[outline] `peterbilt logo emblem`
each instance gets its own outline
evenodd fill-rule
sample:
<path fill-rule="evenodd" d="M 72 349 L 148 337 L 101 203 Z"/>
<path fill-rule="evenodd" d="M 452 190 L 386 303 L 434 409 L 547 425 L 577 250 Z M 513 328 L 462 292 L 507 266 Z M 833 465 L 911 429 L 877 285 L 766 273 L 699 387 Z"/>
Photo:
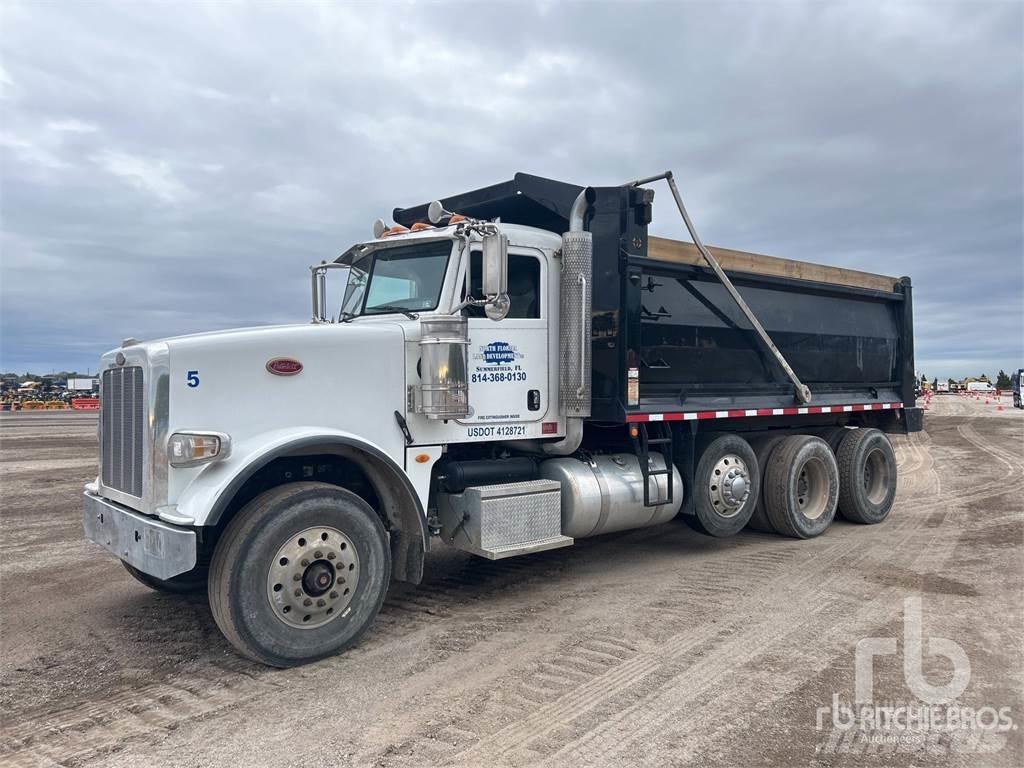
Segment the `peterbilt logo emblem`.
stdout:
<path fill-rule="evenodd" d="M 303 366 L 299 361 L 289 358 L 275 358 L 267 362 L 266 369 L 273 374 L 283 376 L 291 376 L 296 375 L 303 370 Z"/>

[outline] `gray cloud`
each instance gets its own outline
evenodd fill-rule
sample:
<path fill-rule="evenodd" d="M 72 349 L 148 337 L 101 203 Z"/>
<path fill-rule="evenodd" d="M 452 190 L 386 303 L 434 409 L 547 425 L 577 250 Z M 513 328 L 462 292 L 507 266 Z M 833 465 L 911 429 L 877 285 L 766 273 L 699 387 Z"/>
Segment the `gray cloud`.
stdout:
<path fill-rule="evenodd" d="M 338 253 L 393 208 L 492 183 L 521 170 L 582 183 L 610 184 L 672 167 L 706 242 L 914 278 L 919 368 L 930 375 L 961 375 L 1024 365 L 1024 267 L 1022 261 L 1023 12 L 1018 3 L 957 4 L 743 3 L 468 5 L 295 6 L 291 4 L 4 4 L 0 48 L 1 369 L 94 367 L 97 355 L 128 335 L 144 337 L 305 318 L 308 264 Z M 675 213 L 661 190 L 653 231 L 681 237 Z"/>

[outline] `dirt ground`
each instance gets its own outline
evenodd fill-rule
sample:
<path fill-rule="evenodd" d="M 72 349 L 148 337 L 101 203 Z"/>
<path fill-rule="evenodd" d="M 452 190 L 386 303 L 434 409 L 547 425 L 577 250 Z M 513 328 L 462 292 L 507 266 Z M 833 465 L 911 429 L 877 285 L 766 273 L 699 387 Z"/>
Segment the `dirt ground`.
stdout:
<path fill-rule="evenodd" d="M 0 764 L 82 766 L 404 766 L 867 765 L 1017 766 L 1023 764 L 1024 574 L 1024 411 L 957 396 L 936 396 L 926 415 L 926 432 L 893 439 L 901 469 L 897 506 L 885 524 L 867 527 L 837 521 L 823 537 L 806 542 L 750 532 L 724 541 L 701 536 L 677 521 L 652 529 L 582 541 L 573 547 L 493 564 L 441 546 L 430 554 L 425 584 L 395 585 L 369 634 L 346 654 L 298 669 L 272 670 L 239 659 L 216 630 L 204 598 L 178 598 L 151 593 L 80 533 L 80 487 L 95 474 L 95 416 L 71 413 L 5 414 L 0 419 L 2 534 L 0 538 L 0 612 L 2 637 Z M 986 728 L 843 731 L 843 707 L 855 701 L 855 653 L 861 640 L 884 651 L 872 663 L 873 704 L 921 706 L 929 686 L 968 681 L 955 695 L 959 719 L 979 716 Z"/>

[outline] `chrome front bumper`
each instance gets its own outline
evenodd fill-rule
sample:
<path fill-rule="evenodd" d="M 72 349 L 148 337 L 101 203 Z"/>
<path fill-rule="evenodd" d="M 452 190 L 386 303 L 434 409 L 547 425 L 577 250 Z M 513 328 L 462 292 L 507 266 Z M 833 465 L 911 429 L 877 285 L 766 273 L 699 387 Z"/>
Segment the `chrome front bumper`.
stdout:
<path fill-rule="evenodd" d="M 83 524 L 87 538 L 103 547 L 132 566 L 158 579 L 167 579 L 194 569 L 197 559 L 196 532 L 174 526 L 130 510 L 87 491 L 83 498 Z"/>

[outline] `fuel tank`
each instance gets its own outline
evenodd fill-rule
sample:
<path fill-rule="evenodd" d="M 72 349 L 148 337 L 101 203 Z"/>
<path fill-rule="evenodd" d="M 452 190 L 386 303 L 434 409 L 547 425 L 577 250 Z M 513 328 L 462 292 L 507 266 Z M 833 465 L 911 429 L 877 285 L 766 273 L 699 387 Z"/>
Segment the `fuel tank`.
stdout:
<path fill-rule="evenodd" d="M 683 481 L 677 468 L 673 467 L 672 503 L 656 506 L 644 507 L 643 479 L 638 459 L 634 454 L 618 453 L 592 457 L 588 462 L 569 457 L 548 459 L 540 464 L 539 477 L 558 481 L 561 486 L 562 535 L 574 538 L 582 538 L 612 532 L 657 525 L 672 519 L 679 511 L 683 497 Z M 668 491 L 668 475 L 649 477 L 651 501 L 666 499 Z M 665 469 L 664 460 L 660 454 L 651 453 L 651 470 Z"/>

